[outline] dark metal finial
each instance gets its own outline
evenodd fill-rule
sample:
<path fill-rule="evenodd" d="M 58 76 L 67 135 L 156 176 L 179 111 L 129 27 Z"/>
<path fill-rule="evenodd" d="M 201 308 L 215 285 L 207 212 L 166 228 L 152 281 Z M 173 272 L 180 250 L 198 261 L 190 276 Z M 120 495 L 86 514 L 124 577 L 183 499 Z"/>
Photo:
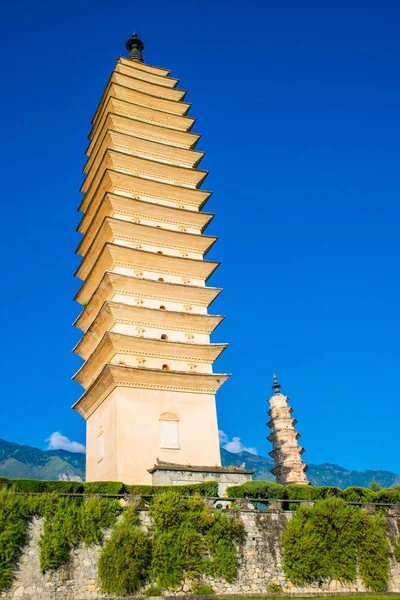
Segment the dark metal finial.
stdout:
<path fill-rule="evenodd" d="M 142 41 L 137 36 L 136 32 L 134 32 L 131 37 L 126 43 L 126 48 L 129 52 L 128 57 L 130 60 L 143 63 L 142 50 L 144 49 L 144 45 Z"/>
<path fill-rule="evenodd" d="M 276 374 L 274 374 L 273 377 L 273 382 L 272 389 L 274 390 L 274 394 L 280 394 L 280 389 L 281 387 L 277 379 Z"/>

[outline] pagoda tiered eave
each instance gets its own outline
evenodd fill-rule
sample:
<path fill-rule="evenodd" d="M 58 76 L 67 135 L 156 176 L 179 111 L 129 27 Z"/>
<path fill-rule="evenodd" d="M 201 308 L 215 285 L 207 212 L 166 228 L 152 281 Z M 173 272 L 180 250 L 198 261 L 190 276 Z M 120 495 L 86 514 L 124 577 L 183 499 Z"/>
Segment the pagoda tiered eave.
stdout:
<path fill-rule="evenodd" d="M 114 90 L 114 95 L 109 98 L 106 102 L 102 116 L 99 120 L 92 128 L 88 136 L 94 145 L 101 132 L 104 124 L 109 114 L 113 113 L 151 125 L 178 131 L 184 133 L 190 132 L 195 122 L 195 118 L 184 116 L 180 116 L 140 105 L 133 102 L 129 102 L 125 97 L 120 97 L 118 90 Z"/>
<path fill-rule="evenodd" d="M 161 115 L 165 115 L 167 119 L 171 120 L 175 123 L 182 121 L 187 124 L 191 118 L 187 117 L 187 113 L 191 105 L 180 102 L 165 100 L 136 91 L 116 83 L 111 83 L 104 97 L 101 107 L 99 106 L 93 119 L 92 132 L 101 125 L 107 112 L 108 100 L 111 98 L 116 98 L 131 104 L 142 108 L 153 113 L 153 118 L 162 119 Z"/>
<path fill-rule="evenodd" d="M 229 374 L 211 374 L 176 371 L 161 371 L 157 369 L 153 369 L 116 365 L 108 363 L 90 386 L 73 406 L 74 409 L 87 419 L 109 395 L 117 387 L 173 391 L 214 395 L 230 376 Z"/>
<path fill-rule="evenodd" d="M 106 217 L 114 218 L 118 218 L 127 222 L 140 222 L 146 225 L 155 223 L 157 230 L 159 227 L 172 231 L 184 231 L 191 228 L 191 234 L 199 235 L 206 227 L 214 216 L 212 213 L 185 210 L 126 197 L 106 192 L 86 232 L 79 245 L 79 253 L 83 255 L 86 253 L 98 232 L 103 222 Z M 81 228 L 79 224 L 77 231 L 81 232 Z"/>
<path fill-rule="evenodd" d="M 204 284 L 219 265 L 219 263 L 210 261 L 166 255 L 128 247 L 107 242 L 103 247 L 99 256 L 88 274 L 83 276 L 84 268 L 83 261 L 76 271 L 75 276 L 85 280 L 83 286 L 86 286 L 94 291 L 99 283 L 104 272 L 112 270 L 116 267 L 121 267 L 129 270 L 132 276 L 141 277 L 140 273 L 147 272 L 159 275 L 172 275 L 188 282 L 192 279 L 200 281 Z"/>
<path fill-rule="evenodd" d="M 116 193 L 126 197 L 137 198 L 149 201 L 165 203 L 169 202 L 174 206 L 191 210 L 199 210 L 207 201 L 211 195 L 211 192 L 200 189 L 193 189 L 131 175 L 123 173 L 110 169 L 106 169 L 94 193 L 85 195 L 78 210 L 81 212 L 86 212 L 88 219 L 93 217 L 103 197 L 106 192 Z"/>
<path fill-rule="evenodd" d="M 158 255 L 173 256 L 179 257 L 179 254 L 196 254 L 195 259 L 200 259 L 208 252 L 217 239 L 216 237 L 195 234 L 153 227 L 149 225 L 137 224 L 127 221 L 106 216 L 77 271 L 77 277 L 84 279 L 92 268 L 105 244 L 109 243 L 126 247 L 130 247 L 158 253 L 158 248 L 163 248 Z M 82 254 L 81 243 L 77 250 L 77 254 Z"/>
<path fill-rule="evenodd" d="M 135 305 L 106 301 L 103 305 L 90 327 L 73 350 L 86 360 L 107 331 L 114 331 L 115 327 L 130 328 L 130 336 L 138 335 L 137 330 L 143 328 L 158 329 L 161 333 L 168 334 L 168 337 L 176 335 L 176 331 L 191 334 L 204 334 L 208 336 L 218 327 L 224 317 L 219 315 L 199 314 L 194 314 L 186 312 L 168 311 Z"/>
<path fill-rule="evenodd" d="M 168 89 L 160 86 L 143 82 L 137 79 L 114 72 L 108 84 L 91 122 L 95 126 L 97 122 L 101 117 L 108 97 L 115 96 L 145 107 L 179 116 L 186 116 L 191 106 L 191 104 L 180 101 L 171 100 L 151 94 L 145 91 L 139 91 L 139 87 L 151 86 L 157 90 L 164 91 Z"/>
<path fill-rule="evenodd" d="M 163 76 L 152 74 L 137 68 L 135 62 L 128 60 L 123 57 L 119 57 L 114 70 L 124 74 L 133 76 L 144 81 L 157 84 L 166 87 L 173 88 L 177 86 L 180 80 L 169 76 Z"/>
<path fill-rule="evenodd" d="M 107 129 L 104 135 L 103 140 L 96 151 L 89 157 L 83 171 L 86 175 L 92 168 L 96 171 L 107 150 L 113 150 L 137 157 L 146 158 L 160 162 L 186 168 L 196 168 L 204 156 L 203 152 L 193 150 L 179 147 L 162 142 L 147 139 L 135 135 Z"/>
<path fill-rule="evenodd" d="M 132 67 L 141 71 L 163 77 L 167 78 L 170 74 L 170 70 L 163 68 L 154 66 L 147 63 L 141 63 L 134 61 L 122 56 L 118 56 L 118 61 L 125 65 Z"/>
<path fill-rule="evenodd" d="M 285 477 L 285 485 L 292 484 L 290 483 L 297 484 L 301 483 L 296 476 L 296 472 L 305 474 L 308 469 L 308 465 L 302 462 L 292 461 L 288 461 L 283 465 L 279 465 L 271 469 L 271 473 L 276 477 Z M 302 483 L 306 484 L 308 483 L 305 477 Z"/>
<path fill-rule="evenodd" d="M 281 463 L 286 465 L 289 461 L 288 462 L 288 457 L 290 457 L 290 451 L 297 450 L 298 448 L 298 453 L 300 457 L 306 451 L 303 447 L 296 444 L 286 444 L 282 445 L 268 453 L 273 459 L 281 457 L 284 458 L 284 463 Z M 301 463 L 301 460 L 298 460 L 299 464 Z"/>
<path fill-rule="evenodd" d="M 107 149 L 96 169 L 94 168 L 89 172 L 79 191 L 92 195 L 106 169 L 114 170 L 144 178 L 190 188 L 196 189 L 202 184 L 208 173 L 207 171 L 179 166 L 169 164 L 169 163 L 157 161 L 150 157 L 140 157 L 123 152 L 111 149 Z"/>
<path fill-rule="evenodd" d="M 195 147 L 201 136 L 192 132 L 163 125 L 148 123 L 141 119 L 131 110 L 126 114 L 126 109 L 133 106 L 126 103 L 115 99 L 111 99 L 108 104 L 109 110 L 101 126 L 98 130 L 96 136 L 90 142 L 86 150 L 86 155 L 91 156 L 95 156 L 99 148 L 102 144 L 107 132 L 111 130 L 117 132 L 139 138 L 149 142 L 153 142 L 168 146 L 189 150 Z"/>
<path fill-rule="evenodd" d="M 155 359 L 161 361 L 172 361 L 198 363 L 211 366 L 228 344 L 199 344 L 167 341 L 154 338 L 137 337 L 111 332 L 106 332 L 90 356 L 72 378 L 87 389 L 97 376 L 105 363 L 114 362 L 118 355 L 124 356 L 124 361 L 143 359 Z M 128 366 L 133 366 L 128 361 Z M 200 372 L 209 372 L 204 370 Z"/>
<path fill-rule="evenodd" d="M 128 301 L 133 297 L 135 301 L 144 298 L 157 301 L 161 304 L 170 302 L 180 304 L 194 306 L 193 313 L 196 314 L 196 307 L 205 308 L 211 304 L 222 290 L 218 288 L 206 287 L 199 287 L 181 284 L 157 281 L 141 278 L 136 278 L 112 272 L 106 271 L 99 285 L 93 294 L 88 303 L 76 320 L 74 325 L 83 331 L 87 331 L 99 312 L 104 303 L 108 300 L 124 298 Z M 84 302 L 81 290 L 74 299 L 79 302 Z"/>
<path fill-rule="evenodd" d="M 103 97 L 106 93 L 109 86 L 113 83 L 115 83 L 131 89 L 136 92 L 139 92 L 165 100 L 177 102 L 183 101 L 184 97 L 186 96 L 187 92 L 178 88 L 175 86 L 169 86 L 161 85 L 158 81 L 156 82 L 145 81 L 142 77 L 138 77 L 138 72 L 131 69 L 129 72 L 121 64 L 117 63 L 108 80 Z M 167 81 L 168 79 L 162 77 L 162 81 Z M 100 99 L 99 105 L 101 105 L 102 99 Z"/>

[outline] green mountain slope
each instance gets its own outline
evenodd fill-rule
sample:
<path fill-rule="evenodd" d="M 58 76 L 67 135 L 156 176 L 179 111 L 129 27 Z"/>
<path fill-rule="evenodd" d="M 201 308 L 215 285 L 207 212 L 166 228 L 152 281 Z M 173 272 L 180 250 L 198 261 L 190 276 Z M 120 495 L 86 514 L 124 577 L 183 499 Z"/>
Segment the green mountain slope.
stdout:
<path fill-rule="evenodd" d="M 85 455 L 81 453 L 73 453 L 62 450 L 51 450 L 43 451 L 39 449 L 21 445 L 0 439 L 0 476 L 11 478 L 27 478 L 51 480 L 63 479 L 68 480 L 85 480 Z M 310 482 L 316 485 L 333 485 L 343 488 L 356 485 L 368 488 L 373 480 L 383 487 L 393 487 L 400 484 L 400 475 L 391 472 L 380 470 L 368 470 L 363 472 L 347 470 L 339 466 L 327 463 L 320 465 L 310 465 L 307 474 Z M 233 454 L 222 448 L 221 453 L 222 464 L 226 466 L 244 464 L 246 468 L 255 470 L 254 479 L 273 481 L 274 479 L 270 471 L 273 465 L 272 459 L 243 452 Z"/>
<path fill-rule="evenodd" d="M 85 455 L 81 453 L 73 453 L 62 450 L 55 450 L 43 451 L 39 449 L 21 445 L 0 439 L 0 476 L 12 478 L 28 478 L 50 480 L 64 479 L 67 480 L 84 480 L 85 474 Z"/>

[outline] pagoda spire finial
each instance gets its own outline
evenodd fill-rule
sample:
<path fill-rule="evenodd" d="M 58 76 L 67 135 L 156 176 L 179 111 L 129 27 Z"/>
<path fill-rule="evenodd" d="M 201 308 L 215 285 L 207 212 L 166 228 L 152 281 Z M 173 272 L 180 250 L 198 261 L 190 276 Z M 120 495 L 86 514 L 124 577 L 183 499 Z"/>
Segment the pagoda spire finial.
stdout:
<path fill-rule="evenodd" d="M 277 378 L 276 374 L 274 372 L 273 379 L 273 383 L 272 388 L 274 391 L 274 395 L 282 393 L 280 391 L 281 386 L 278 381 Z"/>
<path fill-rule="evenodd" d="M 126 48 L 129 52 L 128 59 L 133 60 L 131 61 L 139 62 L 143 63 L 142 50 L 144 49 L 144 45 L 142 41 L 138 37 L 136 32 L 134 32 L 131 37 L 126 43 Z"/>

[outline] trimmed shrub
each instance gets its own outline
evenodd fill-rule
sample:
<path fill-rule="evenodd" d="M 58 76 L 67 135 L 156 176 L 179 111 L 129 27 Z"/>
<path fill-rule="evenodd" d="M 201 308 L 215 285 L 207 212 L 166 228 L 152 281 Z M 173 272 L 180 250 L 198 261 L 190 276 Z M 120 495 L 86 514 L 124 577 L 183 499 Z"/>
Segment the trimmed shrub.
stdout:
<path fill-rule="evenodd" d="M 124 484 L 120 482 L 104 481 L 100 481 L 98 482 L 85 482 L 83 485 L 83 491 L 88 494 L 123 494 L 126 492 L 126 488 Z"/>
<path fill-rule="evenodd" d="M 370 490 L 371 489 L 355 486 L 344 489 L 342 492 L 342 497 L 348 502 L 372 502 L 374 497 L 375 493 Z"/>
<path fill-rule="evenodd" d="M 383 488 L 374 492 L 372 497 L 370 501 L 375 503 L 379 503 L 400 504 L 400 489 L 396 488 L 392 489 L 393 488 L 387 488 L 385 489 Z"/>
<path fill-rule="evenodd" d="M 241 498 L 264 499 L 280 499 L 284 498 L 284 486 L 280 484 L 273 482 L 254 480 L 235 487 L 228 487 L 226 493 L 229 498 Z"/>
<path fill-rule="evenodd" d="M 185 496 L 200 495 L 200 496 L 217 497 L 218 495 L 218 483 L 215 481 L 210 481 L 201 483 L 173 486 L 174 493 L 175 492 Z M 171 486 L 163 486 L 127 485 L 125 486 L 127 494 L 136 495 L 159 495 L 171 491 Z"/>
<path fill-rule="evenodd" d="M 54 491 L 61 493 L 83 493 L 83 483 L 74 481 L 48 480 L 20 479 L 8 479 L 8 488 L 12 488 L 15 492 L 32 493 L 50 493 Z"/>
<path fill-rule="evenodd" d="M 39 493 L 47 494 L 52 492 L 63 493 L 107 494 L 114 495 L 124 494 L 139 495 L 155 495 L 163 493 L 171 489 L 171 486 L 131 485 L 126 485 L 120 482 L 107 481 L 91 482 L 62 481 L 56 480 L 14 479 L 0 478 L 0 489 L 9 489 L 18 492 L 30 494 Z M 201 483 L 174 486 L 174 490 L 178 493 L 189 496 L 193 495 L 197 495 L 214 497 L 218 496 L 218 484 L 215 480 Z"/>
<path fill-rule="evenodd" d="M 311 485 L 295 484 L 289 484 L 284 487 L 284 498 L 290 500 L 318 500 L 320 497 L 320 493 L 319 488 Z"/>
<path fill-rule="evenodd" d="M 321 486 L 318 488 L 319 492 L 319 498 L 322 499 L 333 497 L 341 498 L 343 494 L 341 489 L 335 486 Z"/>

